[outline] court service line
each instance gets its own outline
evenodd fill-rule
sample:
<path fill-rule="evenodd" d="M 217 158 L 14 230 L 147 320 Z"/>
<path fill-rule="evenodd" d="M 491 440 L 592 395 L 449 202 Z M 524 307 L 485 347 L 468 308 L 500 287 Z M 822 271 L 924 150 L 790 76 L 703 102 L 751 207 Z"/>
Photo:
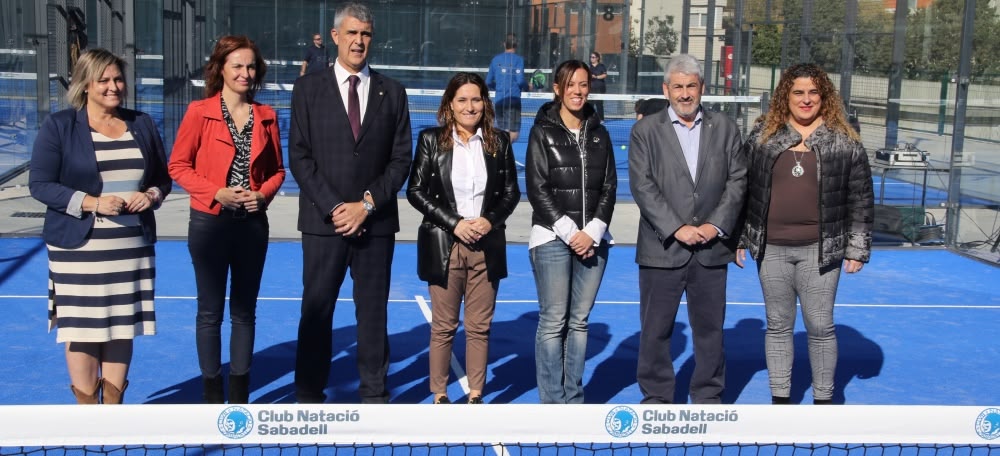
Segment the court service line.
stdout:
<path fill-rule="evenodd" d="M 866 308 L 889 308 L 944 309 L 1000 309 L 1000 305 L 937 304 L 894 304 L 888 303 L 882 304 L 845 303 L 835 304 L 835 307 Z M 0 295 L 0 299 L 48 299 L 47 295 Z M 300 301 L 301 297 L 259 297 L 257 301 Z M 155 300 L 196 300 L 196 296 L 156 296 Z M 537 304 L 537 300 L 497 300 L 497 304 Z M 599 301 L 594 302 L 598 304 L 623 305 L 639 305 L 638 301 Z M 759 307 L 764 306 L 763 302 L 728 302 L 727 305 Z M 400 299 L 389 299 L 390 303 L 412 303 L 414 300 Z M 353 298 L 338 298 L 338 302 L 353 302 Z M 422 301 L 426 307 L 426 299 L 416 296 L 418 304 Z M 429 306 L 424 315 L 430 323 Z M 681 301 L 680 305 L 687 305 L 687 301 Z M 459 368 L 456 372 L 462 372 Z"/>
<path fill-rule="evenodd" d="M 840 304 L 835 304 L 835 307 L 882 308 L 935 308 L 952 309 L 956 308 L 971 309 L 1000 309 L 1000 305 L 965 305 L 943 304 L 870 304 L 842 303 Z M 638 305 L 639 301 L 607 301 L 597 300 L 594 304 L 628 305 Z M 518 304 L 537 303 L 537 300 L 497 300 L 498 304 L 503 303 Z M 764 306 L 764 302 L 729 302 L 726 304 L 737 306 Z M 680 305 L 687 305 L 687 301 L 681 301 Z"/>

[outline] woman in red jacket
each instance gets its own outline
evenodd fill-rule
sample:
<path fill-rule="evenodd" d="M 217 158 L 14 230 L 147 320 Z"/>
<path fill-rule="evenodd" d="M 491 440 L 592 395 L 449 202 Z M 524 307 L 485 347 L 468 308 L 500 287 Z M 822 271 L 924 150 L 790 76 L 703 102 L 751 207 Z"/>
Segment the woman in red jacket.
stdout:
<path fill-rule="evenodd" d="M 225 306 L 227 277 L 231 271 L 230 305 L 231 333 L 230 346 L 229 403 L 247 403 L 249 398 L 249 374 L 255 334 L 255 309 L 268 245 L 269 227 L 265 210 L 285 178 L 276 112 L 270 107 L 252 101 L 266 73 L 266 65 L 256 45 L 245 36 L 225 36 L 220 38 L 205 68 L 205 99 L 191 103 L 178 131 L 168 168 L 172 178 L 190 194 L 189 250 L 194 267 L 197 290 L 196 344 L 204 388 L 203 398 L 206 403 L 224 403 L 221 363 L 221 327 Z"/>

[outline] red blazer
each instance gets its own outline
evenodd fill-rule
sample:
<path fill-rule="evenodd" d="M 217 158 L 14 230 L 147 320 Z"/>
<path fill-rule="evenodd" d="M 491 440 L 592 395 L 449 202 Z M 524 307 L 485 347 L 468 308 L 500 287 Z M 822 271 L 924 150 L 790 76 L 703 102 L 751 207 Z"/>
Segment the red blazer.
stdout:
<path fill-rule="evenodd" d="M 212 214 L 219 214 L 222 206 L 214 198 L 218 190 L 226 186 L 227 178 L 236 150 L 230 132 L 222 114 L 220 94 L 191 103 L 178 130 L 168 166 L 169 175 L 190 194 L 190 204 L 193 209 Z M 253 102 L 254 122 L 252 129 L 250 168 L 250 190 L 262 192 L 268 204 L 277 193 L 285 177 L 277 118 L 275 111 L 269 106 Z"/>

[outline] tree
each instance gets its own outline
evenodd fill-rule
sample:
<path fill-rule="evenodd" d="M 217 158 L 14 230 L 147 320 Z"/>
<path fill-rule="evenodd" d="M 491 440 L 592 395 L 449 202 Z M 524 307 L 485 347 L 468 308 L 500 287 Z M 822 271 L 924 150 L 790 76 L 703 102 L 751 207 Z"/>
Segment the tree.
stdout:
<path fill-rule="evenodd" d="M 931 6 L 916 11 L 907 18 L 906 43 L 904 66 L 907 77 L 919 79 L 928 79 L 935 80 L 953 73 L 957 71 L 961 38 L 964 1 L 956 0 L 937 0 Z M 1000 45 L 996 38 L 1000 32 L 1000 20 L 997 16 L 997 8 L 986 2 L 979 2 L 975 12 L 971 67 L 971 76 L 996 78 L 1000 72 L 1000 60 L 996 59 L 1000 52 Z"/>
<path fill-rule="evenodd" d="M 752 63 L 758 65 L 776 66 L 780 64 L 781 44 L 781 29 L 779 25 L 775 24 L 768 24 L 755 26 L 751 54 Z"/>
<path fill-rule="evenodd" d="M 846 16 L 845 1 L 812 0 L 811 26 L 806 40 L 802 41 L 803 25 L 803 0 L 746 0 L 744 23 L 753 23 L 755 32 L 752 51 L 753 64 L 766 65 L 779 65 L 782 61 L 782 51 L 785 64 L 798 63 L 801 45 L 808 46 L 811 63 L 815 63 L 830 71 L 839 71 L 847 66 L 842 60 L 843 47 L 847 44 L 854 45 L 854 61 L 850 63 L 856 72 L 883 74 L 891 51 L 891 14 L 886 13 L 881 1 L 869 0 L 858 0 L 858 12 L 855 30 L 853 36 L 848 36 L 844 26 Z"/>
<path fill-rule="evenodd" d="M 674 20 L 673 16 L 655 16 L 648 19 L 644 35 L 644 52 L 640 52 L 639 46 L 637 29 L 640 21 L 636 19 L 632 25 L 629 42 L 629 54 L 633 56 L 638 56 L 642 54 L 651 54 L 657 56 L 668 56 L 673 54 L 677 50 L 678 40 L 678 32 L 673 29 Z"/>

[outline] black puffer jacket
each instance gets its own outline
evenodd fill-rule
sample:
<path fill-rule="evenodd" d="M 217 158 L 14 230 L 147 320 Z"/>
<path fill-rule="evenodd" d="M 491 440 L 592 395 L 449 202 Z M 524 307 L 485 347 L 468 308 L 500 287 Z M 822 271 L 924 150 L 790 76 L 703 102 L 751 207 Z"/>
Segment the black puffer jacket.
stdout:
<path fill-rule="evenodd" d="M 616 197 L 617 177 L 612 145 L 609 134 L 600 122 L 590 104 L 584 107 L 585 115 L 579 142 L 563 123 L 559 115 L 560 104 L 553 101 L 545 104 L 540 109 L 530 133 L 526 162 L 526 192 L 533 210 L 532 224 L 552 229 L 554 223 L 564 215 L 569 216 L 580 230 L 591 220 L 596 218 L 610 225 Z"/>
<path fill-rule="evenodd" d="M 868 262 L 870 257 L 874 208 L 874 199 L 870 165 L 863 145 L 845 134 L 833 131 L 824 124 L 818 127 L 806 141 L 806 146 L 816 154 L 819 181 L 819 236 L 821 241 L 818 254 L 820 266 L 829 266 L 845 259 Z M 793 128 L 786 125 L 775 133 L 764 145 L 759 143 L 763 122 L 759 122 L 744 145 L 748 163 L 748 184 L 745 228 L 740 239 L 740 248 L 747 248 L 758 263 L 763 258 L 767 235 L 766 230 L 771 192 L 771 177 L 774 164 L 780 154 L 801 141 L 801 135 Z"/>

